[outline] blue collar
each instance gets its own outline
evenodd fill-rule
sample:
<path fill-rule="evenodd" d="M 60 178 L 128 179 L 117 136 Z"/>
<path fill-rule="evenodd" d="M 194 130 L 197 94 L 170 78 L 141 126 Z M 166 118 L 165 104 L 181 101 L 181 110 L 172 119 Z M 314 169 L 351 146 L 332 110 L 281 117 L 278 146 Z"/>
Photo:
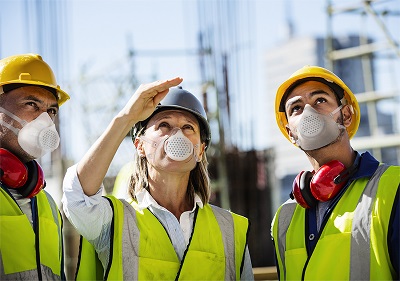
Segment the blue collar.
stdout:
<path fill-rule="evenodd" d="M 358 165 L 357 171 L 350 177 L 349 182 L 349 183 L 360 178 L 366 177 L 370 178 L 379 166 L 379 161 L 374 158 L 369 152 L 365 152 L 360 155 L 357 151 L 357 155 L 361 157 L 356 158 L 356 161 L 358 160 L 357 158 L 359 158 L 360 163 Z"/>

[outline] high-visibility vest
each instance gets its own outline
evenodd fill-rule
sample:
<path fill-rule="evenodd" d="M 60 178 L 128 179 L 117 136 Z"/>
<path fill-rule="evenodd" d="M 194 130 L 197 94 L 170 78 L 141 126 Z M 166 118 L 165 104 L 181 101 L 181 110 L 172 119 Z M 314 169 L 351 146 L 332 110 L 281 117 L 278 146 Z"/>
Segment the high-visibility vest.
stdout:
<path fill-rule="evenodd" d="M 36 200 L 36 210 L 32 210 L 32 217 L 36 217 L 35 222 L 38 235 L 35 235 L 35 232 L 28 218 L 21 210 L 12 197 L 2 188 L 0 188 L 0 249 L 1 253 L 0 260 L 0 280 L 10 280 L 14 279 L 23 280 L 38 280 L 40 275 L 43 280 L 49 279 L 56 280 L 64 279 L 63 258 L 62 221 L 61 215 L 54 201 L 48 193 L 43 190 L 38 193 L 33 200 Z"/>
<path fill-rule="evenodd" d="M 132 161 L 125 164 L 118 173 L 115 179 L 114 185 L 112 189 L 112 195 L 117 198 L 127 198 L 128 196 L 129 185 L 130 183 L 131 177 L 135 168 L 135 165 L 133 161 Z"/>
<path fill-rule="evenodd" d="M 328 220 L 319 237 L 314 250 L 310 255 L 307 254 L 306 241 L 310 237 L 305 237 L 306 217 L 306 209 L 300 206 L 293 200 L 288 201 L 279 208 L 272 223 L 272 230 L 279 268 L 280 280 L 391 280 L 395 274 L 389 255 L 387 241 L 389 224 L 393 205 L 400 182 L 400 167 L 394 166 L 380 165 L 371 179 L 361 178 L 352 182 L 334 208 Z"/>
<path fill-rule="evenodd" d="M 194 222 L 193 231 L 188 247 L 181 262 L 180 262 L 166 231 L 156 217 L 147 209 L 140 211 L 135 201 L 131 205 L 123 200 L 119 200 L 114 197 L 109 196 L 114 211 L 113 224 L 114 231 L 110 250 L 112 254 L 108 268 L 103 270 L 100 262 L 93 257 L 95 253 L 92 246 L 86 240 L 82 239 L 80 258 L 77 275 L 77 280 L 99 280 L 103 279 L 114 280 L 229 280 L 240 280 L 247 240 L 247 235 L 249 224 L 246 218 L 206 203 L 202 209 L 198 209 Z"/>

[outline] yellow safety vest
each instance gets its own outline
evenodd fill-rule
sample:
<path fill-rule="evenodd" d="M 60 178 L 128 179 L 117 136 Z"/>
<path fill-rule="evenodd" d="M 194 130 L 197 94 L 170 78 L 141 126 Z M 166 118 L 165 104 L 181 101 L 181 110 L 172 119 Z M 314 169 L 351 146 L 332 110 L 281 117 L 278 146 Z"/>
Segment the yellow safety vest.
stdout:
<path fill-rule="evenodd" d="M 134 201 L 130 206 L 126 201 L 110 196 L 114 213 L 113 223 L 114 231 L 110 250 L 112 254 L 108 268 L 103 270 L 100 262 L 93 257 L 95 253 L 92 246 L 84 238 L 81 245 L 80 259 L 78 267 L 77 280 L 99 280 L 104 279 L 115 280 L 239 280 L 247 242 L 248 222 L 246 218 L 211 205 L 207 204 L 202 208 L 198 210 L 194 223 L 194 229 L 184 259 L 180 262 L 166 231 L 156 217 L 147 209 L 140 211 Z M 121 245 L 126 245 L 125 249 Z"/>
<path fill-rule="evenodd" d="M 63 252 L 62 229 L 62 219 L 59 211 L 54 201 L 49 194 L 42 190 L 36 195 L 37 211 L 32 211 L 32 216 L 37 216 L 38 230 L 38 238 L 28 218 L 21 210 L 15 201 L 8 194 L 3 188 L 0 188 L 0 249 L 1 253 L 0 270 L 0 280 L 7 279 L 12 279 L 27 280 L 38 279 L 38 267 L 40 267 L 40 273 L 43 279 L 59 279 L 64 278 L 63 271 Z"/>
<path fill-rule="evenodd" d="M 307 256 L 305 231 L 306 221 L 306 210 L 300 206 L 293 200 L 288 201 L 279 208 L 272 223 L 272 233 L 274 240 L 280 275 L 280 280 L 392 280 L 394 275 L 394 270 L 389 257 L 387 241 L 389 222 L 394 201 L 400 181 L 400 167 L 380 165 L 370 180 L 363 178 L 354 181 L 347 189 L 333 210 L 327 222 L 311 255 Z"/>

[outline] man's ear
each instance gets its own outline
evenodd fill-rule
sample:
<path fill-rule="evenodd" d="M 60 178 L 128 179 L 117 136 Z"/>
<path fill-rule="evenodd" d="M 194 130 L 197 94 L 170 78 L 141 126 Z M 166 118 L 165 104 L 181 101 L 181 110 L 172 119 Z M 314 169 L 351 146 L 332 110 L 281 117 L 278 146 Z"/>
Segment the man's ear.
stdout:
<path fill-rule="evenodd" d="M 137 152 L 140 158 L 141 157 L 145 157 L 145 152 L 143 146 L 143 141 L 138 137 L 136 137 L 134 141 L 134 145 L 136 148 Z"/>
<path fill-rule="evenodd" d="M 350 107 L 350 105 L 344 105 L 341 110 L 342 112 L 343 120 L 343 124 L 345 127 L 349 127 L 351 125 L 352 121 L 352 111 Z"/>
<path fill-rule="evenodd" d="M 295 138 L 292 133 L 291 130 L 287 124 L 286 126 L 286 130 L 290 140 L 294 145 L 296 142 Z"/>

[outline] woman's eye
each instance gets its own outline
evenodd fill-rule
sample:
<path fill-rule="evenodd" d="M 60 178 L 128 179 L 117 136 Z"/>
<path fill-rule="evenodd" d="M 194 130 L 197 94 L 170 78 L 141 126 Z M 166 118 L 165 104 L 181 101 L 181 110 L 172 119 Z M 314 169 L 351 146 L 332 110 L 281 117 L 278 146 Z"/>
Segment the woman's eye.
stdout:
<path fill-rule="evenodd" d="M 194 130 L 194 127 L 192 125 L 186 124 L 188 125 L 185 125 L 181 128 L 184 130 Z"/>
<path fill-rule="evenodd" d="M 168 128 L 171 126 L 166 122 L 161 122 L 158 127 L 160 128 L 161 127 Z"/>

